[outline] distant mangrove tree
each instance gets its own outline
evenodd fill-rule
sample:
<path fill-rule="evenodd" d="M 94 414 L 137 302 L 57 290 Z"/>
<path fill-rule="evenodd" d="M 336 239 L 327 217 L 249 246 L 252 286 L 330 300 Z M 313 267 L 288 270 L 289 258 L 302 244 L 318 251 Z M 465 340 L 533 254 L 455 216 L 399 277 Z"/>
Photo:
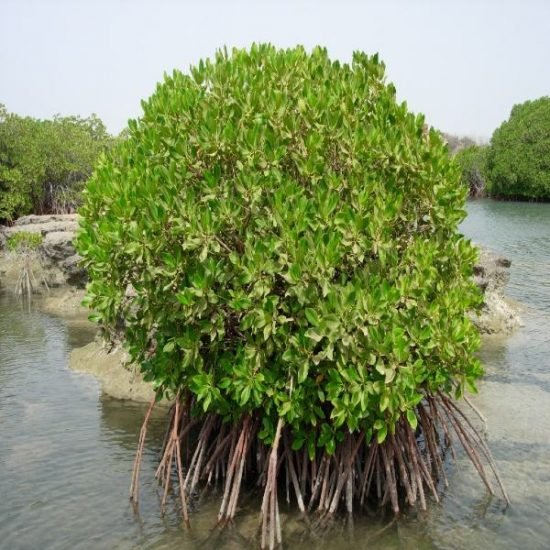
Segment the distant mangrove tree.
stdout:
<path fill-rule="evenodd" d="M 0 104 L 0 222 L 8 222 L 22 215 L 32 213 L 41 214 L 74 212 L 80 203 L 82 187 L 91 174 L 100 153 L 110 147 L 115 140 L 108 133 L 102 121 L 95 114 L 87 118 L 57 116 L 49 120 L 42 120 L 10 113 Z"/>
<path fill-rule="evenodd" d="M 470 189 L 471 196 L 489 196 L 495 198 L 529 200 L 550 200 L 550 97 L 543 97 L 533 101 L 527 101 L 513 107 L 510 116 L 494 133 L 488 145 L 470 144 L 456 150 L 455 158 L 461 167 L 463 184 Z M 457 140 L 448 143 L 452 152 Z"/>

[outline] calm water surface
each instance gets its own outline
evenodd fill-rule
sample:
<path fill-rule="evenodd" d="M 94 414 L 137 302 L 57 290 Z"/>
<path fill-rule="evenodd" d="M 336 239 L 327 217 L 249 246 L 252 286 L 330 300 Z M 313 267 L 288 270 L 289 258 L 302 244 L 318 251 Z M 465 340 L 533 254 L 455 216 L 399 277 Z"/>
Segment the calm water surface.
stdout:
<path fill-rule="evenodd" d="M 153 419 L 143 464 L 140 515 L 136 515 L 126 499 L 138 434 L 145 407 L 103 397 L 94 378 L 69 371 L 67 361 L 71 348 L 85 344 L 94 337 L 87 323 L 52 317 L 35 310 L 25 312 L 8 294 L 0 295 L 0 545 L 1 549 L 36 548 L 74 549 L 85 548 L 243 548 L 257 521 L 257 503 L 243 500 L 237 528 L 218 537 L 210 533 L 219 501 L 215 498 L 205 501 L 192 518 L 193 532 L 184 532 L 173 509 L 163 518 L 159 512 L 159 498 L 153 475 L 164 427 L 164 414 L 159 410 Z M 459 459 L 458 467 L 449 464 L 449 485 L 439 505 L 432 503 L 427 513 L 408 512 L 397 521 L 376 517 L 356 520 L 353 534 L 336 530 L 327 536 L 302 541 L 288 532 L 287 548 L 378 548 L 383 549 L 510 548 L 539 549 L 550 547 L 550 205 L 478 201 L 468 204 L 469 215 L 462 228 L 467 236 L 513 259 L 509 295 L 525 305 L 522 316 L 525 325 L 510 338 L 486 340 L 482 354 L 488 373 L 475 400 L 488 419 L 488 439 L 514 504 L 507 510 L 499 498 L 490 498 L 468 463 Z M 297 526 L 292 519 L 286 524 Z"/>

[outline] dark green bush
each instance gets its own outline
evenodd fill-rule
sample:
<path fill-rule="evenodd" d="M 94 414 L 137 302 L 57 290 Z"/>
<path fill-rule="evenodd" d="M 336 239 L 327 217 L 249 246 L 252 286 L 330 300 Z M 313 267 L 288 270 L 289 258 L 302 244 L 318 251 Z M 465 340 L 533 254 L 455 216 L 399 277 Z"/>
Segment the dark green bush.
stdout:
<path fill-rule="evenodd" d="M 478 197 L 486 194 L 486 163 L 488 146 L 472 145 L 458 151 L 454 158 L 461 168 L 462 174 L 462 183 L 468 188 L 470 196 Z"/>
<path fill-rule="evenodd" d="M 101 323 L 112 327 L 124 318 L 126 341 L 132 357 L 162 394 L 192 392 L 203 410 L 234 419 L 255 411 L 264 422 L 260 437 L 271 442 L 278 417 L 293 429 L 295 449 L 306 443 L 312 456 L 317 445 L 332 452 L 346 429 L 377 434 L 380 443 L 403 414 L 416 426 L 415 408 L 427 392 L 461 390 L 480 376 L 481 368 L 474 354 L 480 339 L 465 313 L 480 304 L 480 295 L 470 279 L 477 252 L 457 231 L 467 192 L 459 183 L 460 174 L 436 132 L 423 133 L 424 120 L 396 101 L 394 86 L 384 81 L 384 65 L 375 57 L 355 52 L 351 65 L 331 61 L 323 48 L 309 54 L 302 48 L 280 50 L 262 44 L 247 51 L 218 52 L 214 60 L 202 62 L 187 75 L 175 70 L 143 105 L 143 117 L 130 123 L 128 140 L 102 158 L 86 189 L 78 247 L 90 274 L 87 301 Z"/>
<path fill-rule="evenodd" d="M 86 118 L 57 116 L 50 120 L 41 120 L 8 113 L 4 106 L 0 104 L 0 222 L 12 220 L 24 214 L 33 213 L 41 214 L 73 212 L 80 203 L 80 195 L 85 182 L 90 175 L 101 151 L 111 146 L 114 140 L 107 132 L 101 120 L 96 115 Z"/>
<path fill-rule="evenodd" d="M 504 122 L 493 134 L 487 158 L 488 190 L 491 195 L 497 197 L 532 199 L 550 199 L 550 97 L 543 97 L 539 99 L 514 106 L 508 121 Z"/>

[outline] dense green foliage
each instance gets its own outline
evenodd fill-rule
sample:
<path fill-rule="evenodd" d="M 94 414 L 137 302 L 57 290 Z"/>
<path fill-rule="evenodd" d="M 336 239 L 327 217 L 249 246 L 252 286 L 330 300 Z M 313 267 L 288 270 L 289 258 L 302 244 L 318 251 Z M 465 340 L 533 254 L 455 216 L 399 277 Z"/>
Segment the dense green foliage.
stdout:
<path fill-rule="evenodd" d="M 41 233 L 33 233 L 25 231 L 22 231 L 11 234 L 8 238 L 6 244 L 9 251 L 15 251 L 19 252 L 24 251 L 29 251 L 37 249 L 42 243 L 43 239 Z"/>
<path fill-rule="evenodd" d="M 479 145 L 471 145 L 458 151 L 454 158 L 461 168 L 462 174 L 462 182 L 469 190 L 470 196 L 480 196 L 485 194 L 486 180 L 486 167 L 488 147 Z"/>
<path fill-rule="evenodd" d="M 56 213 L 73 211 L 79 203 L 82 187 L 90 175 L 100 152 L 111 145 L 114 140 L 108 134 L 101 120 L 94 115 L 84 119 L 77 117 L 56 117 L 51 120 L 39 120 L 10 113 L 0 104 L 0 221 L 9 221 L 21 215 L 29 213 Z"/>
<path fill-rule="evenodd" d="M 347 428 L 377 435 L 380 442 L 404 414 L 416 426 L 415 408 L 427 391 L 461 391 L 482 373 L 474 354 L 480 339 L 465 313 L 480 304 L 480 295 L 470 279 L 476 255 L 474 247 L 457 232 L 467 192 L 459 183 L 460 175 L 437 131 L 423 132 L 424 120 L 396 101 L 394 86 L 385 82 L 383 64 L 375 57 L 355 52 L 351 65 L 330 61 L 325 50 L 279 50 L 263 44 L 247 51 L 219 52 L 214 60 L 201 62 L 186 75 L 174 70 L 143 105 L 143 117 L 129 124 L 129 138 L 101 159 L 86 188 L 78 246 L 90 276 L 87 299 L 98 321 L 113 328 L 124 318 L 124 336 L 131 354 L 161 393 L 193 392 L 202 409 L 234 420 L 254 411 L 263 421 L 262 439 L 271 442 L 278 417 L 293 429 L 295 449 L 306 443 L 312 455 L 317 445 L 332 452 Z"/>
<path fill-rule="evenodd" d="M 534 101 L 528 101 L 513 107 L 509 120 L 503 123 L 493 134 L 487 158 L 488 190 L 492 196 L 501 197 L 536 199 L 550 199 L 550 97 L 543 97 Z"/>

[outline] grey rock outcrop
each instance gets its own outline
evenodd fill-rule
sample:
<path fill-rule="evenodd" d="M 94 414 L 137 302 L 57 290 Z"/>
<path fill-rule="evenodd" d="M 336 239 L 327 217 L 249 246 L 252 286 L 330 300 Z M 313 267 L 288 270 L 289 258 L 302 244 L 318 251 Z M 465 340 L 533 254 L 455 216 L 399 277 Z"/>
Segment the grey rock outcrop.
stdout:
<path fill-rule="evenodd" d="M 483 293 L 484 297 L 484 302 L 481 312 L 477 315 L 472 315 L 472 319 L 482 334 L 508 334 L 521 324 L 517 306 L 510 301 L 505 295 L 505 289 L 510 277 L 511 261 L 480 247 L 480 260 L 474 268 L 474 280 Z"/>
<path fill-rule="evenodd" d="M 78 214 L 64 214 L 62 215 L 32 215 L 24 216 L 16 220 L 12 227 L 4 228 L 8 234 L 19 231 L 39 232 L 44 235 L 53 231 L 68 231 L 74 233 L 78 228 Z"/>
<path fill-rule="evenodd" d="M 54 231 L 46 233 L 43 237 L 43 241 L 41 247 L 42 253 L 51 260 L 56 263 L 60 263 L 76 254 L 72 241 L 74 237 L 74 233 L 69 231 L 61 230 L 63 231 Z"/>
<path fill-rule="evenodd" d="M 20 218 L 10 227 L 0 227 L 0 250 L 5 244 L 5 240 L 14 234 L 20 232 L 37 233 L 42 235 L 42 243 L 38 250 L 38 259 L 45 279 L 50 287 L 68 285 L 83 287 L 86 281 L 86 273 L 79 263 L 80 258 L 76 252 L 73 242 L 78 226 L 78 214 L 67 214 L 65 215 L 31 215 Z"/>

